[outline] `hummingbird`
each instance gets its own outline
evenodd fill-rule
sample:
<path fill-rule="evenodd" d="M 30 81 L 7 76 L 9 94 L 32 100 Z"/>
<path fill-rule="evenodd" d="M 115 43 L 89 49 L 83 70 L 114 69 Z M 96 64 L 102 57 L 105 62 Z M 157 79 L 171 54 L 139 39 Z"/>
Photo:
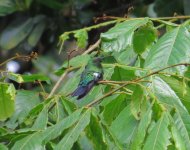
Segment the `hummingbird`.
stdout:
<path fill-rule="evenodd" d="M 81 75 L 80 80 L 80 81 L 76 90 L 72 93 L 71 92 L 71 96 L 77 96 L 77 100 L 81 99 L 82 98 L 86 95 L 87 95 L 89 91 L 93 88 L 93 86 L 97 85 L 98 81 L 102 80 L 103 78 L 103 71 L 101 63 L 103 58 L 104 57 L 96 57 L 92 59 L 91 59 L 85 67 L 85 68 Z"/>

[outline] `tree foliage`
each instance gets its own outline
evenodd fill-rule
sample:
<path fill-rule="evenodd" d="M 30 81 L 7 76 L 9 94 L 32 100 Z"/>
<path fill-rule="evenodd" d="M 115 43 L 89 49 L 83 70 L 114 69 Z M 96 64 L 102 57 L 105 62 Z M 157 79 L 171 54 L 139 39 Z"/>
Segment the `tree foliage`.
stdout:
<path fill-rule="evenodd" d="M 88 38 L 89 31 L 109 25 L 113 25 L 108 31 L 101 33 L 100 38 L 95 44 L 91 46 L 82 54 L 65 61 L 59 69 L 56 69 L 54 73 L 60 76 L 60 78 L 53 87 L 50 93 L 45 92 L 43 88 L 35 91 L 23 90 L 15 89 L 13 84 L 7 83 L 5 79 L 9 79 L 19 83 L 25 84 L 29 82 L 39 82 L 39 85 L 43 87 L 41 83 L 51 84 L 50 80 L 46 75 L 40 74 L 25 75 L 7 72 L 1 79 L 0 86 L 0 149 L 26 150 L 45 149 L 67 150 L 72 149 L 79 149 L 83 150 L 87 149 L 100 150 L 108 149 L 147 150 L 162 150 L 169 149 L 186 150 L 190 149 L 190 63 L 190 23 L 189 16 L 175 16 L 177 17 L 155 18 L 121 18 L 115 17 L 112 21 L 108 21 L 88 27 L 77 30 L 66 32 L 60 35 L 60 42 L 62 46 L 73 34 L 77 41 L 78 47 L 86 47 Z M 89 59 L 93 58 L 96 55 L 103 55 L 107 56 L 102 63 L 104 71 L 104 78 L 82 100 L 78 101 L 69 95 L 77 86 L 82 72 Z M 25 27 L 38 33 L 38 29 L 45 28 L 42 24 L 31 29 L 26 26 L 33 24 L 37 18 L 34 18 L 26 21 L 20 28 L 23 33 L 11 31 L 16 35 L 23 39 L 27 37 L 29 43 L 36 43 L 37 38 L 31 38 L 32 34 L 28 37 L 28 32 L 23 32 Z M 15 47 L 20 41 L 9 35 L 12 45 L 8 44 L 0 37 L 0 45 L 7 49 Z M 177 20 L 184 19 L 186 21 L 173 23 L 173 19 Z M 5 30 L 1 35 L 8 34 L 9 30 Z M 52 3 L 59 8 L 59 3 Z M 161 32 L 160 27 L 165 31 Z M 1 15 L 7 14 L 2 12 Z M 11 9 L 12 12 L 16 10 Z"/>

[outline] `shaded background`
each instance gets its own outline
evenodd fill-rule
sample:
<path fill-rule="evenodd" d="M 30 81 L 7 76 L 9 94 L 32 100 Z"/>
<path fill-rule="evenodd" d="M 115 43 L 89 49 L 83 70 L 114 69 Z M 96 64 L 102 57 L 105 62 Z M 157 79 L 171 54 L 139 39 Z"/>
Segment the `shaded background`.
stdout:
<path fill-rule="evenodd" d="M 190 15 L 190 0 L 137 0 L 133 1 L 127 0 L 0 0 L 0 63 L 12 57 L 17 53 L 21 55 L 28 55 L 33 51 L 38 53 L 38 59 L 28 62 L 19 59 L 11 61 L 0 68 L 2 70 L 8 70 L 13 72 L 26 74 L 31 73 L 41 73 L 50 77 L 53 82 L 57 81 L 57 77 L 54 72 L 67 58 L 67 52 L 76 49 L 76 42 L 73 37 L 65 43 L 61 54 L 58 54 L 59 48 L 58 44 L 59 42 L 59 37 L 63 32 L 71 30 L 78 29 L 95 24 L 94 18 L 104 16 L 102 15 L 114 16 L 118 16 L 122 17 L 126 15 L 133 17 L 143 17 L 147 16 L 152 17 L 170 16 L 179 15 Z M 105 31 L 110 27 L 103 27 L 103 28 L 90 31 L 89 36 L 88 45 L 94 43 L 99 37 L 100 33 Z M 25 84 L 24 87 L 29 89 L 35 87 L 35 84 Z M 80 54 L 85 49 L 81 49 L 71 55 L 74 56 Z M 102 22 L 104 20 L 101 20 L 96 23 Z"/>

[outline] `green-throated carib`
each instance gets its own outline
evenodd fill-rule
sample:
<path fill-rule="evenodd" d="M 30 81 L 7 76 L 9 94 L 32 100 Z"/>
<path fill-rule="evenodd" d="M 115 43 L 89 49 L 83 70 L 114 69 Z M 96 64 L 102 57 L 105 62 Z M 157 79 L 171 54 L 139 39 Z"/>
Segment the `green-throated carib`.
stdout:
<path fill-rule="evenodd" d="M 77 99 L 81 99 L 82 98 L 91 90 L 93 86 L 97 84 L 98 81 L 103 79 L 103 71 L 101 63 L 103 57 L 97 57 L 90 60 L 89 60 L 88 64 L 85 66 L 85 70 L 82 72 L 79 84 L 77 88 L 71 95 L 72 96 L 77 96 Z"/>

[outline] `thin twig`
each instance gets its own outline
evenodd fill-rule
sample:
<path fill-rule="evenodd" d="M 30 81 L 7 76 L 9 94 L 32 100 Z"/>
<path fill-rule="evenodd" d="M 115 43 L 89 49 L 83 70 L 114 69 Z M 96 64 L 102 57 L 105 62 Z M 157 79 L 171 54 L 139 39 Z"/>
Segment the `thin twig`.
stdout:
<path fill-rule="evenodd" d="M 67 53 L 68 54 L 67 57 L 68 62 L 67 67 L 68 69 L 70 66 L 70 62 L 71 54 L 76 51 L 78 50 L 76 49 L 73 50 Z"/>
<path fill-rule="evenodd" d="M 135 83 L 132 81 L 117 81 L 107 80 L 103 80 L 98 82 L 100 84 L 105 84 L 109 83 L 116 84 L 120 84 L 131 83 Z M 145 80 L 140 81 L 143 82 L 149 82 L 151 81 Z"/>
<path fill-rule="evenodd" d="M 83 55 L 87 54 L 91 52 L 98 47 L 101 41 L 100 38 L 96 43 L 90 46 L 82 55 Z"/>
<path fill-rule="evenodd" d="M 52 90 L 51 91 L 48 97 L 49 98 L 53 96 L 53 95 L 59 87 L 63 80 L 64 80 L 68 73 L 78 68 L 79 67 L 71 67 L 65 70 L 65 71 L 56 83 Z"/>
<path fill-rule="evenodd" d="M 41 82 L 41 81 L 38 80 L 37 82 L 40 86 L 43 92 L 43 93 L 47 93 L 46 92 Z"/>
<path fill-rule="evenodd" d="M 1 63 L 0 62 L 0 67 L 4 65 L 13 60 L 18 59 L 22 59 L 24 61 L 29 61 L 33 59 L 36 59 L 38 55 L 37 54 L 36 52 L 33 52 L 29 55 L 21 55 L 17 54 L 14 56 Z"/>
<path fill-rule="evenodd" d="M 112 24 L 116 24 L 115 23 L 124 21 L 129 20 L 140 20 L 144 19 L 143 17 L 139 18 L 134 18 L 118 17 L 114 17 L 112 16 L 111 18 L 109 17 L 111 19 L 115 19 L 110 21 L 109 21 L 98 24 L 83 28 L 84 30 L 89 31 L 93 29 L 99 28 L 105 26 Z M 190 17 L 190 16 L 174 16 L 172 17 L 165 17 L 149 18 L 149 19 L 153 21 L 161 20 L 165 20 L 180 19 L 189 19 Z M 79 30 L 71 30 L 73 31 L 68 31 L 63 33 L 60 37 L 60 40 L 67 35 L 72 34 L 70 33 L 75 33 Z M 62 44 L 61 45 L 64 43 L 62 42 L 61 42 Z"/>
<path fill-rule="evenodd" d="M 110 96 L 111 95 L 115 92 L 119 90 L 127 85 L 132 83 L 137 82 L 143 79 L 153 75 L 156 74 L 157 74 L 162 71 L 167 69 L 172 68 L 174 67 L 183 65 L 188 66 L 190 65 L 189 63 L 180 63 L 178 64 L 172 65 L 161 69 L 151 73 L 139 78 L 135 79 L 131 81 L 129 81 L 123 84 L 119 87 L 115 89 L 114 89 L 111 91 L 107 93 L 101 97 L 88 104 L 86 107 L 90 107 L 99 102 L 106 97 Z"/>

